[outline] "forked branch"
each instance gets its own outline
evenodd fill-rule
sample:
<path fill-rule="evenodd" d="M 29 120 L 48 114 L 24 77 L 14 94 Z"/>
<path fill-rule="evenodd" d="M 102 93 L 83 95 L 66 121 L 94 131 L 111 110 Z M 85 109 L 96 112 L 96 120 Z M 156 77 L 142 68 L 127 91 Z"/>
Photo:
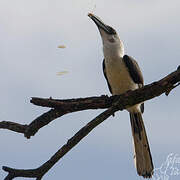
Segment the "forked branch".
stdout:
<path fill-rule="evenodd" d="M 90 109 L 100 109 L 109 108 L 99 115 L 81 129 L 63 146 L 46 162 L 41 166 L 35 169 L 30 169 L 26 170 L 22 169 L 15 169 L 3 166 L 3 170 L 9 173 L 5 179 L 6 180 L 10 180 L 16 177 L 26 177 L 35 178 L 38 180 L 42 179 L 43 175 L 51 169 L 56 162 L 57 162 L 68 152 L 96 127 L 106 119 L 117 111 L 125 109 L 131 106 L 145 101 L 153 98 L 159 96 L 164 93 L 169 94 L 171 90 L 180 85 L 180 69 L 179 69 L 160 80 L 151 84 L 147 85 L 140 89 L 133 91 L 129 91 L 121 95 L 108 97 L 108 96 L 93 97 L 64 100 L 58 100 L 52 99 L 32 98 L 31 103 L 35 104 L 40 106 L 54 108 L 40 116 L 33 121 L 28 125 L 23 125 L 16 123 L 4 121 L 0 122 L 0 128 L 5 129 L 11 130 L 20 133 L 24 133 L 25 137 L 29 138 L 34 135 L 38 130 L 57 118 L 62 116 L 68 113 Z"/>
<path fill-rule="evenodd" d="M 3 165 L 3 170 L 9 173 L 5 179 L 6 180 L 11 180 L 16 177 L 25 177 L 36 178 L 36 180 L 38 180 L 42 179 L 43 175 L 51 169 L 53 165 L 57 162 L 68 152 L 86 136 L 97 126 L 109 117 L 113 113 L 118 110 L 114 107 L 112 107 L 102 113 L 90 122 L 76 133 L 72 138 L 68 140 L 66 144 L 61 147 L 50 159 L 41 166 L 39 168 L 26 170 L 22 169 L 15 169 L 4 166 Z"/>

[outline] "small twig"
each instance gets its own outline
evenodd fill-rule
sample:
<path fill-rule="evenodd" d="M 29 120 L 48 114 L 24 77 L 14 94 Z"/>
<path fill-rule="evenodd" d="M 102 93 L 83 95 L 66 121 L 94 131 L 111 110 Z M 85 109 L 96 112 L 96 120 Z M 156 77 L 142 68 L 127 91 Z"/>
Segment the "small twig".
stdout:
<path fill-rule="evenodd" d="M 173 89 L 180 85 L 180 83 L 179 83 L 175 85 L 174 85 L 171 87 L 165 92 L 166 96 L 168 96 Z"/>
<path fill-rule="evenodd" d="M 180 64 L 177 69 L 178 70 L 180 70 Z"/>
<path fill-rule="evenodd" d="M 95 118 L 78 131 L 72 138 L 68 140 L 66 144 L 61 147 L 50 159 L 41 166 L 39 168 L 33 169 L 23 170 L 25 169 L 15 169 L 3 166 L 3 170 L 9 173 L 6 177 L 5 180 L 11 180 L 16 177 L 25 177 L 36 178 L 36 180 L 40 180 L 44 175 L 44 174 L 48 172 L 52 167 L 57 162 L 68 152 L 86 136 L 97 126 L 105 120 L 115 112 L 119 110 L 118 109 L 116 106 L 112 106 L 112 107 L 102 113 Z"/>

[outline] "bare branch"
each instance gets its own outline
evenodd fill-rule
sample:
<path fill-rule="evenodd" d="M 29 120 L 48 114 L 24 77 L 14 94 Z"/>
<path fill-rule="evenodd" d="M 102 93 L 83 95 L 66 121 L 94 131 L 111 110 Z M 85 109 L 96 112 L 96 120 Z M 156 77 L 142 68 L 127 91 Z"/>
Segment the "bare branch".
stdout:
<path fill-rule="evenodd" d="M 23 125 L 13 122 L 7 121 L 3 121 L 1 122 L 0 123 L 0 129 L 6 129 L 20 133 L 25 133 L 26 129 L 28 125 Z"/>
<path fill-rule="evenodd" d="M 100 109 L 109 108 L 112 104 L 113 100 L 116 99 L 112 96 L 110 97 L 103 95 L 101 96 L 91 97 L 83 98 L 69 99 L 63 100 L 48 98 L 42 98 L 32 97 L 31 101 L 30 102 L 37 106 L 48 107 L 58 109 L 62 111 L 80 111 L 90 109 Z"/>
<path fill-rule="evenodd" d="M 90 122 L 85 126 L 78 131 L 72 138 L 68 140 L 66 144 L 59 149 L 50 159 L 41 166 L 39 168 L 33 169 L 23 170 L 25 169 L 15 169 L 3 166 L 3 170 L 7 172 L 8 172 L 8 174 L 5 179 L 6 180 L 11 180 L 15 178 L 16 177 L 25 177 L 36 178 L 36 180 L 40 180 L 44 175 L 46 173 L 53 167 L 56 162 L 57 162 L 68 152 L 86 136 L 97 126 L 105 120 L 112 114 L 116 111 L 118 111 L 118 109 L 116 107 L 112 106 L 112 107 L 102 113 Z"/>
<path fill-rule="evenodd" d="M 43 127 L 59 117 L 63 116 L 65 114 L 84 110 L 91 109 L 98 109 L 107 108 L 111 107 L 113 102 L 117 101 L 116 105 L 120 104 L 119 109 L 122 110 L 128 107 L 141 102 L 151 99 L 164 93 L 168 95 L 171 90 L 175 88 L 179 84 L 177 84 L 180 80 L 180 68 L 178 70 L 170 74 L 164 78 L 158 81 L 151 84 L 147 85 L 140 89 L 133 91 L 129 91 L 121 95 L 108 97 L 109 96 L 102 96 L 96 97 L 82 98 L 63 100 L 58 100 L 50 98 L 49 99 L 37 98 L 32 98 L 31 103 L 40 106 L 54 108 L 49 111 L 45 113 L 38 117 L 34 120 L 28 125 L 23 125 L 11 122 L 5 122 L 7 121 L 0 122 L 0 128 L 7 129 L 21 133 L 23 133 L 25 137 L 29 138 L 37 133 L 39 129 Z"/>
<path fill-rule="evenodd" d="M 180 70 L 177 70 L 164 78 L 158 81 L 151 84 L 147 85 L 140 89 L 138 89 L 134 91 L 129 91 L 121 95 L 117 96 L 110 96 L 112 97 L 105 96 L 95 97 L 83 98 L 64 100 L 60 100 L 49 98 L 51 99 L 36 98 L 32 98 L 31 103 L 32 103 L 39 106 L 55 108 L 56 109 L 51 110 L 55 117 L 59 117 L 67 113 L 68 113 L 90 109 L 94 109 L 107 108 L 111 107 L 113 102 L 115 102 L 118 98 L 118 101 L 116 105 L 118 105 L 120 110 L 126 109 L 126 108 L 136 104 L 153 98 L 159 96 L 164 93 L 169 94 L 171 90 L 178 86 L 178 84 L 177 84 L 180 80 Z M 45 122 L 42 118 L 41 125 L 42 126 L 35 126 L 35 124 L 38 124 L 39 120 L 33 121 L 28 128 L 28 130 L 25 136 L 29 137 L 35 134 L 39 129 L 40 128 L 46 125 L 50 122 L 56 118 L 51 119 L 47 119 Z M 33 133 L 30 132 L 32 131 Z"/>
<path fill-rule="evenodd" d="M 42 178 L 41 175 L 42 172 L 37 168 L 38 169 L 31 169 L 27 170 L 21 169 L 16 169 L 4 166 L 3 165 L 2 169 L 7 172 L 8 172 L 8 174 L 5 178 L 4 180 L 11 180 L 17 177 L 25 177 L 36 178 L 40 180 Z"/>
<path fill-rule="evenodd" d="M 180 69 L 170 74 L 164 78 L 157 82 L 147 85 L 140 89 L 133 91 L 129 91 L 124 94 L 118 96 L 114 96 L 109 98 L 106 96 L 87 98 L 74 99 L 66 100 L 53 100 L 51 97 L 50 99 L 32 98 L 31 102 L 37 105 L 52 107 L 54 108 L 40 116 L 28 125 L 21 125 L 16 123 L 8 122 L 0 122 L 0 128 L 7 129 L 22 133 L 27 137 L 34 135 L 40 128 L 46 125 L 55 119 L 65 114 L 72 112 L 88 109 L 109 108 L 94 119 L 81 129 L 63 146 L 46 162 L 38 168 L 25 170 L 23 169 L 15 169 L 3 166 L 4 171 L 9 172 L 5 179 L 6 180 L 11 180 L 17 177 L 25 177 L 36 178 L 36 180 L 41 180 L 44 174 L 50 170 L 56 162 L 57 162 L 68 152 L 86 136 L 97 126 L 110 116 L 116 111 L 126 109 L 126 108 L 141 102 L 151 99 L 160 95 L 164 93 L 170 92 L 171 90 L 179 85 L 180 77 Z"/>
<path fill-rule="evenodd" d="M 34 120 L 28 125 L 24 134 L 25 137 L 29 139 L 30 137 L 35 135 L 38 131 L 38 130 L 51 122 L 59 117 L 63 116 L 63 115 L 68 113 L 67 111 L 65 112 L 66 111 L 61 111 L 57 109 L 52 109 L 38 117 Z"/>
<path fill-rule="evenodd" d="M 179 85 L 180 77 L 180 67 L 179 70 L 173 72 L 162 79 L 158 81 L 145 86 L 143 88 L 132 91 L 129 91 L 121 95 L 117 96 L 110 96 L 112 97 L 104 96 L 94 97 L 82 98 L 63 100 L 49 98 L 42 98 L 32 97 L 31 101 L 30 102 L 36 105 L 44 107 L 48 107 L 57 109 L 62 111 L 66 111 L 68 110 L 72 112 L 73 111 L 80 111 L 90 109 L 100 109 L 109 108 L 115 100 L 119 99 L 121 101 L 125 101 L 123 100 L 125 97 L 127 101 L 128 98 L 131 103 L 127 102 L 122 106 L 126 105 L 125 106 L 125 107 L 133 105 L 139 103 L 136 99 L 140 99 L 140 102 L 148 100 L 167 92 L 171 89 L 171 90 L 175 88 Z"/>

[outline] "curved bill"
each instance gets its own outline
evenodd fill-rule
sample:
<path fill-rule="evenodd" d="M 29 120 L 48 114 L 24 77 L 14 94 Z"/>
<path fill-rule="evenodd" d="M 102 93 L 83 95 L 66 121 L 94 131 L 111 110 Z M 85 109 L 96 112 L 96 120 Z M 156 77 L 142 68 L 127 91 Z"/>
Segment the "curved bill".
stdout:
<path fill-rule="evenodd" d="M 91 13 L 88 14 L 88 15 L 94 22 L 97 26 L 99 28 L 103 29 L 106 33 L 111 34 L 115 34 L 112 32 L 112 28 L 104 23 L 100 18 Z"/>

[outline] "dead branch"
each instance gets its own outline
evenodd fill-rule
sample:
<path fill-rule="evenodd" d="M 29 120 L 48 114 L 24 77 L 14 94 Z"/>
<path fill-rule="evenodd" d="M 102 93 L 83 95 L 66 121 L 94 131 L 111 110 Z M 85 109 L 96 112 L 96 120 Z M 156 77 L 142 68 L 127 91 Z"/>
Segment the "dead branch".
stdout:
<path fill-rule="evenodd" d="M 75 99 L 61 100 L 56 100 L 51 98 L 42 100 L 41 98 L 32 98 L 32 100 L 30 102 L 36 105 L 40 105 L 45 107 L 49 107 L 54 108 L 40 116 L 30 123 L 25 132 L 24 135 L 26 138 L 30 138 L 32 136 L 36 134 L 39 129 L 48 124 L 52 121 L 66 114 L 79 111 L 90 109 L 94 109 L 107 108 L 111 106 L 114 98 L 112 97 L 109 98 L 108 96 L 102 96 L 98 97 L 80 98 Z"/>
<path fill-rule="evenodd" d="M 35 169 L 30 169 L 26 170 L 22 169 L 15 169 L 3 166 L 3 170 L 8 171 L 8 175 L 6 176 L 5 180 L 10 180 L 16 177 L 32 177 L 38 180 L 42 179 L 43 175 L 58 161 L 79 142 L 89 133 L 97 126 L 114 113 L 119 110 L 127 109 L 126 108 L 136 104 L 153 98 L 161 95 L 161 94 L 169 92 L 180 84 L 180 69 L 170 74 L 164 78 L 158 81 L 151 84 L 147 85 L 140 89 L 133 91 L 129 91 L 121 95 L 109 97 L 105 96 L 97 97 L 84 98 L 65 100 L 53 100 L 51 97 L 50 99 L 32 98 L 31 102 L 37 105 L 54 108 L 40 116 L 33 121 L 28 125 L 21 125 L 16 123 L 8 122 L 0 122 L 0 128 L 12 130 L 17 132 L 22 133 L 27 137 L 34 135 L 40 128 L 46 125 L 55 119 L 65 114 L 72 112 L 89 109 L 110 108 L 99 115 L 80 130 L 63 146 L 46 162 L 41 166 Z"/>
<path fill-rule="evenodd" d="M 110 96 L 112 97 L 105 96 L 82 98 L 63 100 L 58 100 L 50 98 L 49 99 L 37 98 L 32 98 L 31 103 L 40 106 L 54 108 L 38 117 L 34 120 L 28 125 L 22 125 L 17 123 L 6 121 L 0 122 L 0 128 L 11 130 L 16 132 L 23 133 L 25 137 L 29 138 L 37 133 L 39 129 L 43 127 L 59 117 L 63 116 L 65 114 L 84 110 L 91 109 L 109 108 L 116 99 L 119 99 L 119 104 L 121 104 L 121 110 L 122 110 L 137 103 L 145 101 L 165 93 L 168 95 L 171 90 L 175 88 L 175 87 L 180 84 L 176 84 L 180 81 L 180 73 L 179 68 L 178 70 L 170 74 L 164 78 L 158 81 L 151 84 L 147 85 L 140 89 L 134 91 L 130 91 L 118 96 Z"/>
<path fill-rule="evenodd" d="M 20 133 L 23 133 L 24 134 L 26 130 L 28 125 L 23 125 L 13 122 L 7 121 L 4 121 L 0 122 L 0 129 L 6 129 Z"/>
<path fill-rule="evenodd" d="M 112 104 L 112 100 L 113 102 L 114 98 L 113 96 L 109 97 L 104 95 L 100 96 L 83 98 L 69 99 L 63 100 L 48 98 L 43 98 L 31 97 L 33 98 L 29 101 L 33 104 L 39 106 L 53 108 L 57 109 L 61 109 L 61 111 L 68 111 L 66 110 L 72 111 L 77 110 L 75 111 L 80 111 L 90 109 L 102 109 L 110 107 Z"/>
<path fill-rule="evenodd" d="M 141 102 L 151 99 L 164 93 L 169 94 L 172 89 L 179 85 L 178 83 L 180 80 L 180 71 L 179 69 L 168 75 L 162 79 L 158 81 L 151 84 L 147 85 L 140 89 L 133 91 L 129 91 L 121 95 L 108 97 L 108 96 L 91 97 L 87 98 L 83 98 L 60 100 L 49 98 L 50 99 L 37 98 L 33 97 L 30 102 L 39 106 L 54 108 L 38 117 L 34 120 L 28 125 L 22 125 L 17 123 L 2 121 L 4 122 L 0 122 L 0 128 L 7 129 L 11 130 L 16 132 L 23 133 L 26 138 L 29 138 L 37 133 L 39 129 L 45 126 L 54 120 L 66 114 L 79 111 L 90 109 L 102 109 L 111 107 L 113 102 L 114 102 L 118 99 L 119 103 L 121 106 L 120 111 L 128 107 Z"/>
<path fill-rule="evenodd" d="M 7 172 L 8 172 L 8 174 L 5 179 L 6 180 L 11 180 L 16 177 L 25 177 L 36 178 L 36 180 L 38 180 L 42 179 L 43 175 L 49 171 L 56 162 L 57 162 L 68 152 L 86 136 L 97 126 L 109 117 L 113 113 L 118 110 L 114 107 L 112 107 L 102 113 L 90 122 L 76 133 L 72 138 L 68 140 L 66 144 L 59 149 L 50 159 L 41 166 L 39 168 L 33 169 L 23 170 L 25 169 L 15 169 L 4 166 L 3 165 L 3 170 Z"/>

